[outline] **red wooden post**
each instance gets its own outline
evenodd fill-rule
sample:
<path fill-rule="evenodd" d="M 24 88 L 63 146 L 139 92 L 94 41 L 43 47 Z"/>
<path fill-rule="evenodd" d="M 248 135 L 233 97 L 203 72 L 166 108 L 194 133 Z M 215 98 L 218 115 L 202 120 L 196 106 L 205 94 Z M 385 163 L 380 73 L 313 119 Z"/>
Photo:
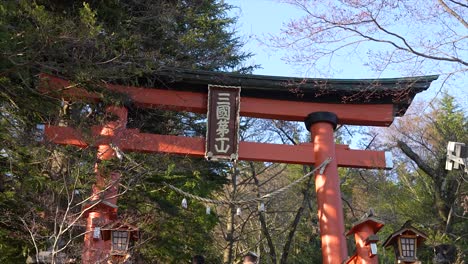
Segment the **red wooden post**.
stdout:
<path fill-rule="evenodd" d="M 370 253 L 370 244 L 369 246 L 367 242 L 367 238 L 375 233 L 373 229 L 370 225 L 362 225 L 360 229 L 361 230 L 356 230 L 355 236 L 356 248 L 356 253 L 361 264 L 378 264 L 378 258 L 375 254 L 373 257 Z"/>
<path fill-rule="evenodd" d="M 311 131 L 311 140 L 314 145 L 314 155 L 317 166 L 330 157 L 332 160 L 326 167 L 322 174 L 318 171 L 315 178 L 316 189 L 318 204 L 318 215 L 320 227 L 323 262 L 325 264 L 341 264 L 347 257 L 347 247 L 344 228 L 344 220 L 342 206 L 340 187 L 335 150 L 334 132 L 337 122 L 337 117 L 334 113 L 326 112 L 315 112 L 308 115 L 305 121 L 306 127 Z"/>
<path fill-rule="evenodd" d="M 111 240 L 103 240 L 100 234 L 99 228 L 112 222 L 117 218 L 117 207 L 118 185 L 121 175 L 117 172 L 112 172 L 108 175 L 103 175 L 98 161 L 95 166 L 96 178 L 96 184 L 93 185 L 93 192 L 90 203 L 84 208 L 85 212 L 83 217 L 87 217 L 86 233 L 84 239 L 84 245 L 82 253 L 82 264 L 91 264 L 100 263 L 106 260 L 110 257 L 111 245 Z M 106 112 L 118 116 L 117 120 L 106 123 L 100 132 L 100 136 L 108 137 L 112 137 L 111 143 L 118 145 L 118 142 L 125 128 L 127 121 L 127 109 L 119 107 L 109 107 Z M 97 157 L 99 161 L 108 160 L 114 158 L 116 154 L 113 148 L 108 144 L 98 145 Z"/>

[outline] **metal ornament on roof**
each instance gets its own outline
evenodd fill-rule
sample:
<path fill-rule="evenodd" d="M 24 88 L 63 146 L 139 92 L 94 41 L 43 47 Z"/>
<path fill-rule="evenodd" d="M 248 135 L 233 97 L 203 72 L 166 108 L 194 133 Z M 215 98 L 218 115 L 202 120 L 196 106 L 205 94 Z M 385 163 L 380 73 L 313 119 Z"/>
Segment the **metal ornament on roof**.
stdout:
<path fill-rule="evenodd" d="M 236 161 L 238 158 L 238 146 L 239 142 L 238 138 L 240 115 L 239 116 L 240 106 L 240 92 L 241 88 L 237 86 L 229 86 L 209 85 L 208 88 L 207 126 L 206 143 L 206 148 L 205 157 L 209 160 L 227 160 Z"/>

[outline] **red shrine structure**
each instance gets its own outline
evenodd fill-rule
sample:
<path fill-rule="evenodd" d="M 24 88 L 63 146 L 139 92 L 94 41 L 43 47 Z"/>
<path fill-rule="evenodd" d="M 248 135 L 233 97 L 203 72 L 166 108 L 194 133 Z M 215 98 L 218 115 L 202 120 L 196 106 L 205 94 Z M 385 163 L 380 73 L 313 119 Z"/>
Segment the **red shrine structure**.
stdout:
<path fill-rule="evenodd" d="M 237 159 L 244 160 L 317 165 L 331 158 L 323 173 L 317 172 L 315 178 L 323 260 L 323 264 L 360 263 L 379 263 L 371 242 L 375 243 L 375 234 L 384 224 L 374 219 L 358 223 L 349 234 L 356 234 L 358 247 L 356 254 L 349 258 L 345 235 L 338 167 L 377 169 L 388 169 L 392 167 L 391 154 L 383 151 L 349 149 L 347 145 L 335 144 L 334 130 L 338 125 L 389 126 L 395 117 L 403 116 L 416 94 L 427 89 L 438 76 L 430 76 L 390 79 L 363 79 L 357 80 L 313 79 L 183 70 L 176 69 L 155 73 L 152 83 L 139 87 L 101 82 L 99 86 L 108 91 L 122 94 L 127 97 L 135 108 L 154 108 L 207 114 L 208 85 L 241 87 L 239 112 L 241 116 L 293 121 L 303 121 L 311 134 L 311 142 L 294 146 L 251 142 L 238 142 Z M 56 144 L 73 145 L 81 148 L 96 147 L 98 160 L 109 160 L 117 157 L 116 148 L 126 152 L 167 153 L 200 157 L 205 157 L 205 139 L 200 137 L 188 137 L 142 133 L 137 129 L 127 128 L 128 108 L 109 105 L 106 112 L 115 115 L 117 119 L 92 128 L 93 142 L 86 142 L 78 128 L 45 125 L 45 139 Z M 86 233 L 82 256 L 82 264 L 93 264 L 116 255 L 111 242 L 122 237 L 122 232 L 113 237 L 99 235 L 100 229 L 116 222 L 119 174 L 114 172 L 105 176 L 98 162 L 95 169 L 96 179 L 91 200 L 83 210 L 87 221 Z M 88 91 L 62 78 L 46 74 L 40 74 L 40 89 L 44 93 L 73 101 L 99 102 L 103 94 Z M 133 235 L 138 231 L 131 229 Z"/>

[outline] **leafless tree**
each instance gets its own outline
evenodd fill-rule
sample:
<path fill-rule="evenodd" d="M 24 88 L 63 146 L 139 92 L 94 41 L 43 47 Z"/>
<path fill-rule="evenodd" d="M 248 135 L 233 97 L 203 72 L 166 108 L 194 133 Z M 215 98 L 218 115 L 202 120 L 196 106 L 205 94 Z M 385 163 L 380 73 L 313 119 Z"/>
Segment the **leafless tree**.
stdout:
<path fill-rule="evenodd" d="M 407 75 L 436 74 L 444 74 L 448 77 L 454 75 L 461 76 L 465 74 L 468 69 L 467 53 L 468 41 L 467 28 L 468 6 L 465 1 L 440 0 L 434 1 L 413 0 L 409 1 L 379 0 L 334 0 L 318 1 L 296 0 L 281 0 L 281 2 L 293 5 L 303 12 L 303 16 L 286 24 L 279 35 L 269 37 L 269 44 L 277 48 L 288 50 L 287 61 L 302 68 L 306 67 L 313 70 L 313 74 L 323 75 L 337 67 L 337 63 L 341 57 L 350 55 L 369 67 L 380 75 L 391 69 Z"/>

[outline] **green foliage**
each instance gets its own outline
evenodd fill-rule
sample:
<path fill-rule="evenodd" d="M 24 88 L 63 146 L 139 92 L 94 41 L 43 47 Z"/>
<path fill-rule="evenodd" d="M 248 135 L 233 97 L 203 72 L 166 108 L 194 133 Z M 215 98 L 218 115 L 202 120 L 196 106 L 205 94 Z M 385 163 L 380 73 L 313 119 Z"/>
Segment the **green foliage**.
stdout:
<path fill-rule="evenodd" d="M 433 105 L 431 110 L 418 115 L 406 117 L 406 120 L 399 120 L 385 145 L 394 147 L 396 141 L 398 148 L 395 167 L 391 172 L 353 172 L 348 176 L 342 189 L 354 207 L 355 216 L 348 210 L 347 216 L 356 219 L 371 207 L 377 212 L 377 216 L 387 224 L 379 233 L 381 240 L 385 239 L 396 230 L 400 228 L 404 222 L 411 219 L 414 226 L 427 234 L 428 238 L 426 245 L 420 249 L 419 254 L 423 263 L 431 263 L 433 255 L 432 247 L 444 243 L 456 245 L 465 256 L 468 245 L 465 238 L 468 230 L 467 220 L 463 217 L 468 212 L 462 201 L 467 194 L 468 188 L 463 171 L 458 170 L 450 171 L 445 170 L 446 150 L 448 141 L 468 143 L 468 117 L 452 96 L 444 94 L 440 100 Z M 393 255 L 393 250 L 388 249 L 382 258 L 385 263 L 392 263 Z"/>
<path fill-rule="evenodd" d="M 94 10 L 92 10 L 89 4 L 85 2 L 83 2 L 83 6 L 80 10 L 79 12 L 80 20 L 83 26 L 87 29 L 90 38 L 91 37 L 95 37 L 102 29 L 102 27 L 98 26 L 97 23 L 97 17 L 96 19 L 97 12 Z"/>
<path fill-rule="evenodd" d="M 20 263 L 24 263 L 28 251 L 26 246 L 22 242 L 20 238 L 16 237 L 15 232 L 11 230 L 7 230 L 5 227 L 0 230 L 0 241 L 3 241 L 0 244 L 0 250 L 2 253 L 0 257 L 1 263 L 10 264 Z"/>
<path fill-rule="evenodd" d="M 435 147 L 442 145 L 441 148 L 447 141 L 463 142 L 467 142 L 468 138 L 468 117 L 461 107 L 457 103 L 454 97 L 449 95 L 450 94 L 445 93 L 441 99 L 439 103 L 439 109 L 434 109 L 435 115 L 435 121 L 433 125 L 434 132 L 437 140 L 439 140 L 439 145 L 435 145 Z"/>
<path fill-rule="evenodd" d="M 154 74 L 161 70 L 174 67 L 209 70 L 223 70 L 247 72 L 253 68 L 239 66 L 250 54 L 240 52 L 241 43 L 230 28 L 236 19 L 226 16 L 230 6 L 220 1 L 171 1 L 133 0 L 129 1 L 107 0 L 101 1 L 8 0 L 0 2 L 0 115 L 0 152 L 0 188 L 0 263 L 23 263 L 27 255 L 36 254 L 29 232 L 33 234 L 39 250 L 45 250 L 57 236 L 57 218 L 68 212 L 71 220 L 79 214 L 82 201 L 88 197 L 94 180 L 95 150 L 42 144 L 34 141 L 36 123 L 47 123 L 73 126 L 81 129 L 87 138 L 92 126 L 102 124 L 111 118 L 103 112 L 107 104 L 132 106 L 127 98 L 115 94 L 102 92 L 99 85 L 104 81 L 125 84 L 151 86 L 154 82 Z M 204 205 L 193 202 L 188 210 L 179 209 L 181 197 L 163 186 L 163 180 L 199 196 L 208 197 L 225 183 L 223 173 L 225 166 L 206 162 L 198 159 L 125 153 L 133 160 L 137 160 L 141 167 L 128 160 L 102 163 L 104 169 L 121 172 L 125 194 L 119 198 L 119 214 L 129 221 L 133 221 L 142 229 L 145 243 L 136 247 L 140 258 L 150 262 L 156 259 L 168 262 L 183 262 L 195 254 L 204 253 L 214 261 L 220 253 L 213 251 L 211 232 L 217 221 L 216 215 L 206 215 Z M 167 134 L 184 134 L 195 136 L 204 134 L 203 116 L 152 110 L 132 109 L 129 127 L 140 128 L 144 132 Z M 88 89 L 102 93 L 104 104 L 87 104 L 79 102 L 67 102 L 40 94 L 37 89 L 37 74 L 43 72 L 62 76 Z M 79 259 L 81 242 L 80 227 L 85 224 L 79 221 L 62 237 L 77 237 L 64 252 Z"/>

